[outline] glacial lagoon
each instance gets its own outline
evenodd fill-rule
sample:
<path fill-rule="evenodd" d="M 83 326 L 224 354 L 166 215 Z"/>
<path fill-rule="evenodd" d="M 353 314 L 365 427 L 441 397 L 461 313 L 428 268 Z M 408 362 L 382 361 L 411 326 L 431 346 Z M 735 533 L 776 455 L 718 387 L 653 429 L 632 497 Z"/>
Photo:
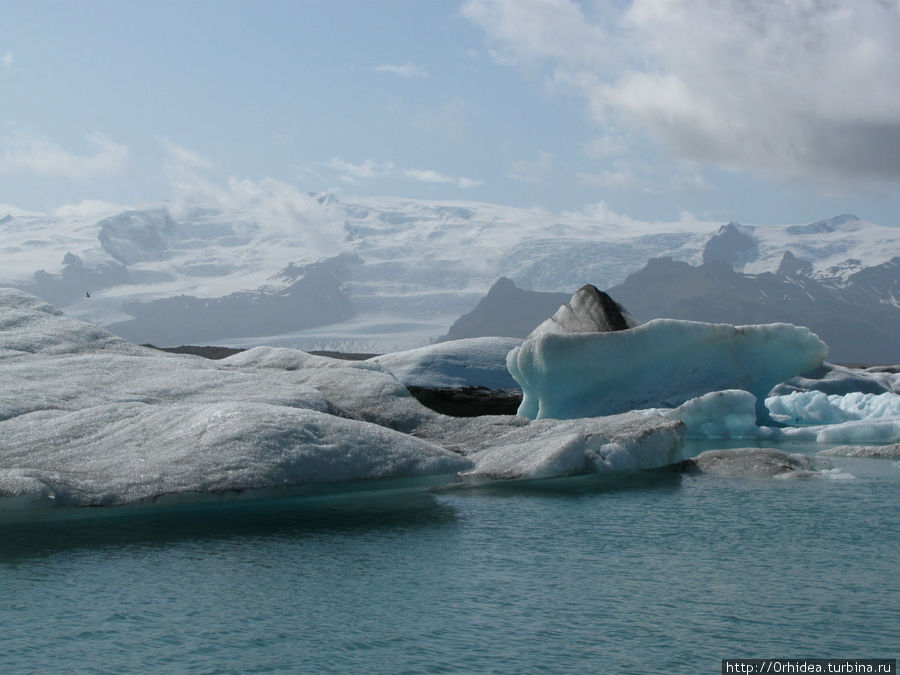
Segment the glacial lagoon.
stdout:
<path fill-rule="evenodd" d="M 277 499 L 76 510 L 70 517 L 20 523 L 8 516 L 0 530 L 0 618 L 3 628 L 0 668 L 5 672 L 364 672 L 387 673 L 493 672 L 718 673 L 722 657 L 895 658 L 900 620 L 900 576 L 898 570 L 900 463 L 890 459 L 831 457 L 829 468 L 806 478 L 724 477 L 668 470 L 535 481 L 365 490 Z"/>

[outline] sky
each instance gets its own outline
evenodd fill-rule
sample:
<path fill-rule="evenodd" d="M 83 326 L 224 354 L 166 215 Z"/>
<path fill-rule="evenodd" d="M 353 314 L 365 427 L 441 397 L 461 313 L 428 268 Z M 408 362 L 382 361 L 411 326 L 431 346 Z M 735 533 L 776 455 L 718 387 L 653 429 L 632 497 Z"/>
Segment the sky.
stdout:
<path fill-rule="evenodd" d="M 133 206 L 251 186 L 364 196 L 483 201 L 562 212 L 602 205 L 609 210 L 644 220 L 731 220 L 753 224 L 802 223 L 846 212 L 882 225 L 900 225 L 900 0 L 334 0 L 0 0 L 0 203 L 43 213 L 92 199 Z"/>

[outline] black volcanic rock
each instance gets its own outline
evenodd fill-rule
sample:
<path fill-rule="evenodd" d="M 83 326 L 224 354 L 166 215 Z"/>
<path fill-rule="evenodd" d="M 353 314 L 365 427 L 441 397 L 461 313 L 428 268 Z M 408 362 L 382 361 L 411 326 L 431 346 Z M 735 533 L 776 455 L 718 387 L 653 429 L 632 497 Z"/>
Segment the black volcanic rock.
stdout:
<path fill-rule="evenodd" d="M 540 323 L 570 299 L 568 294 L 530 291 L 517 288 L 512 280 L 501 276 L 472 311 L 458 319 L 450 328 L 444 339 L 450 340 L 466 338 L 491 336 L 500 337 L 525 337 Z"/>

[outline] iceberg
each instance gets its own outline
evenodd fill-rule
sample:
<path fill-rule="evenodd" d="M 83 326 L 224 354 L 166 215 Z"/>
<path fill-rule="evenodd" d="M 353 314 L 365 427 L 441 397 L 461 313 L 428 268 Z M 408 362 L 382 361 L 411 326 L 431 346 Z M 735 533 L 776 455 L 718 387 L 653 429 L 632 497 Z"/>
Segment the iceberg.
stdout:
<path fill-rule="evenodd" d="M 824 456 L 854 457 L 878 458 L 900 460 L 900 444 L 895 443 L 889 445 L 871 446 L 873 445 L 855 446 L 838 446 L 820 451 L 818 454 Z"/>
<path fill-rule="evenodd" d="M 437 388 L 481 387 L 496 390 L 518 389 L 518 385 L 506 368 L 506 354 L 522 343 L 522 339 L 509 337 L 483 337 L 453 340 L 406 351 L 392 353 L 370 358 L 369 362 L 377 364 L 407 386 Z"/>
<path fill-rule="evenodd" d="M 685 425 L 677 419 L 655 418 L 633 412 L 614 416 L 568 420 L 539 420 L 515 424 L 495 417 L 473 421 L 456 427 L 446 439 L 458 443 L 464 439 L 465 445 L 475 450 L 469 456 L 475 466 L 459 474 L 465 480 L 504 479 L 537 479 L 576 475 L 659 468 L 676 464 L 686 459 L 687 446 L 683 442 Z"/>
<path fill-rule="evenodd" d="M 563 419 L 608 415 L 646 408 L 674 408 L 688 400 L 710 392 L 733 389 L 744 390 L 761 400 L 777 383 L 822 365 L 828 347 L 808 329 L 787 324 L 737 326 L 668 319 L 657 319 L 627 330 L 597 333 L 542 334 L 527 340 L 507 355 L 507 367 L 524 392 L 518 414 L 532 419 L 549 418 Z M 767 419 L 767 409 L 758 401 L 757 414 L 762 421 Z"/>
<path fill-rule="evenodd" d="M 301 408 L 229 401 L 211 404 L 181 405 L 155 405 L 135 402 L 96 406 L 72 412 L 46 411 L 25 414 L 3 423 L 0 450 L 4 468 L 0 468 L 0 495 L 17 496 L 31 493 L 60 505 L 88 506 L 129 504 L 170 495 L 220 493 L 339 482 L 455 474 L 470 467 L 472 462 L 425 441 L 375 425 Z"/>
<path fill-rule="evenodd" d="M 757 424 L 757 398 L 747 391 L 737 390 L 712 392 L 690 400 L 672 410 L 659 409 L 646 411 L 650 414 L 657 414 L 684 422 L 686 429 L 686 436 L 690 438 L 707 439 L 730 439 L 751 438 L 764 439 L 773 437 L 778 431 L 767 426 Z"/>
<path fill-rule="evenodd" d="M 807 391 L 778 396 L 770 396 L 764 400 L 774 420 L 794 426 L 836 424 L 852 420 L 864 420 L 900 418 L 900 395 L 890 392 L 878 394 L 853 392 L 842 395 L 833 394 L 828 395 L 819 391 Z"/>
<path fill-rule="evenodd" d="M 688 461 L 685 468 L 694 468 L 703 473 L 723 477 L 753 476 L 792 477 L 800 477 L 813 476 L 816 464 L 807 456 L 799 454 L 789 454 L 776 449 L 751 447 L 725 450 L 709 450 Z"/>
<path fill-rule="evenodd" d="M 62 506 L 113 506 L 234 494 L 265 495 L 326 485 L 338 491 L 351 484 L 385 485 L 397 480 L 418 485 L 490 478 L 525 479 L 599 472 L 656 468 L 685 460 L 684 423 L 677 419 L 638 413 L 572 420 L 529 420 L 516 415 L 452 418 L 423 407 L 386 367 L 428 362 L 418 354 L 385 361 L 341 361 L 285 348 L 257 347 L 218 361 L 135 346 L 97 327 L 66 316 L 36 298 L 19 291 L 0 289 L 0 511 Z M 467 377 L 454 353 L 484 354 L 483 363 L 500 360 L 501 343 L 478 341 L 435 348 L 438 377 Z"/>

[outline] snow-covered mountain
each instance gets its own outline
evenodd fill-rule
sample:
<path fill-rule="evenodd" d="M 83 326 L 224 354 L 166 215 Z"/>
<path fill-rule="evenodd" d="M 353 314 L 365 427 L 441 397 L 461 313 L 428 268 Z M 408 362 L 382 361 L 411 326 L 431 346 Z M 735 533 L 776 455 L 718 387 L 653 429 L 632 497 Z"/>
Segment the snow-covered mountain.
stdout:
<path fill-rule="evenodd" d="M 242 345 L 266 343 L 312 349 L 381 352 L 421 346 L 445 334 L 456 319 L 471 310 L 499 277 L 507 277 L 522 289 L 569 293 L 586 283 L 609 289 L 643 268 L 648 259 L 664 257 L 698 266 L 707 256 L 728 263 L 735 271 L 750 274 L 778 271 L 788 250 L 802 263 L 807 278 L 836 285 L 853 282 L 854 293 L 896 308 L 900 294 L 894 257 L 900 256 L 900 228 L 883 227 L 847 215 L 809 224 L 758 227 L 710 222 L 641 222 L 612 214 L 604 207 L 561 213 L 472 202 L 437 202 L 382 198 L 348 198 L 331 195 L 294 195 L 289 202 L 261 196 L 203 207 L 166 204 L 128 210 L 92 202 L 46 214 L 15 211 L 0 219 L 0 283 L 34 292 L 74 316 L 116 329 L 133 341 L 166 344 L 197 342 Z"/>

